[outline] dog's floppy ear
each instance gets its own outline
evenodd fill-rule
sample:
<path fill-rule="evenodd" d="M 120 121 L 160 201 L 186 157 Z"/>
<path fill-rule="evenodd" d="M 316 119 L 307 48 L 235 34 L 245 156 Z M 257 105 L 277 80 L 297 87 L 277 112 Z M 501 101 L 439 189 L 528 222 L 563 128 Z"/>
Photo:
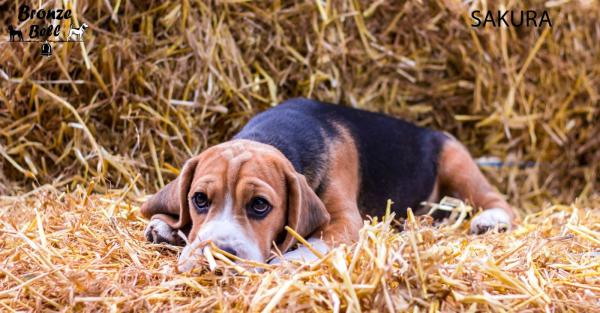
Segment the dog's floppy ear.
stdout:
<path fill-rule="evenodd" d="M 198 157 L 189 160 L 185 163 L 181 172 L 177 178 L 168 184 L 144 203 L 141 208 L 142 215 L 147 218 L 158 218 L 162 220 L 174 229 L 180 229 L 189 224 L 191 220 L 189 211 L 189 207 L 187 197 L 197 164 L 198 164 Z"/>
<path fill-rule="evenodd" d="M 331 218 L 323 203 L 308 184 L 304 175 L 296 172 L 291 165 L 285 170 L 286 182 L 288 187 L 287 202 L 287 225 L 293 229 L 304 238 L 328 223 Z M 279 250 L 283 253 L 290 249 L 295 242 L 295 238 L 284 230 L 283 231 L 287 233 L 282 243 L 278 245 Z"/>

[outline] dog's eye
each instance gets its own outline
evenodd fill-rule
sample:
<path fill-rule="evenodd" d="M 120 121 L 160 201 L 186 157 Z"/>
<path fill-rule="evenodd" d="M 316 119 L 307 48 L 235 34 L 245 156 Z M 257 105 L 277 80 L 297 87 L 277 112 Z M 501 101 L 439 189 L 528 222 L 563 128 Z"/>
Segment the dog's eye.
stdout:
<path fill-rule="evenodd" d="M 248 204 L 247 209 L 248 213 L 251 218 L 262 218 L 266 216 L 268 214 L 272 207 L 268 201 L 263 198 L 259 197 L 254 197 Z"/>
<path fill-rule="evenodd" d="M 198 192 L 193 195 L 192 200 L 195 207 L 199 214 L 200 213 L 205 213 L 210 205 L 210 202 L 207 195 L 206 194 L 201 192 Z"/>

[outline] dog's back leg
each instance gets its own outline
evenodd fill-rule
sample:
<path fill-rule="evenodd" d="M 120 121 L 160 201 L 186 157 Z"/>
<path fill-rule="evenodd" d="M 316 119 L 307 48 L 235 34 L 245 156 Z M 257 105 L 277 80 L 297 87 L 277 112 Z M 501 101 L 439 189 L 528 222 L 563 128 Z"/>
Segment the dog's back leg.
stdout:
<path fill-rule="evenodd" d="M 515 218 L 515 213 L 513 209 L 491 185 L 483 175 L 465 147 L 452 137 L 445 141 L 439 158 L 438 175 L 440 182 L 444 188 L 448 190 L 473 204 L 477 208 L 481 208 L 485 210 L 471 220 L 471 233 L 482 233 L 497 227 L 501 230 L 508 230 Z"/>

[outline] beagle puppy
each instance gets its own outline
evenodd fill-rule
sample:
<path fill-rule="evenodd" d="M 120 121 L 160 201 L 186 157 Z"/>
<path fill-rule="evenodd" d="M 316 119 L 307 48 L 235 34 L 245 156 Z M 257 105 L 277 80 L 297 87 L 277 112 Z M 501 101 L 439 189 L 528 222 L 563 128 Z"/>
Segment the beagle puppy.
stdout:
<path fill-rule="evenodd" d="M 223 250 L 244 259 L 264 262 L 271 257 L 274 245 L 282 252 L 285 259 L 313 260 L 317 257 L 304 245 L 292 250 L 296 240 L 283 228 L 288 225 L 311 243 L 312 247 L 323 253 L 336 245 L 355 243 L 366 216 L 382 215 L 388 199 L 394 201 L 393 211 L 404 218 L 409 207 L 418 212 L 423 201 L 438 201 L 444 194 L 459 197 L 484 210 L 472 219 L 470 232 L 481 233 L 493 228 L 509 229 L 515 217 L 513 209 L 487 181 L 464 146 L 448 135 L 381 114 L 305 99 L 291 99 L 256 116 L 230 141 L 211 147 L 186 162 L 178 177 L 146 201 L 141 208 L 142 215 L 151 220 L 144 232 L 148 240 L 155 243 L 163 242 L 185 246 L 179 258 L 179 271 L 190 271 L 202 254 L 202 248 L 209 240 Z M 187 236 L 185 241 L 177 235 L 180 230 Z M 275 257 L 271 263 L 282 261 Z"/>

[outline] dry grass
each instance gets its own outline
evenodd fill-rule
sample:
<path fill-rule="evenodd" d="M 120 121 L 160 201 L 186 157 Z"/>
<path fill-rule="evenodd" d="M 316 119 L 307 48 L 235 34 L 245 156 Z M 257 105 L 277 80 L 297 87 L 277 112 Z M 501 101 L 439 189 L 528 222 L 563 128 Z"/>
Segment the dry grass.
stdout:
<path fill-rule="evenodd" d="M 183 161 L 212 144 L 228 138 L 257 112 L 289 97 L 304 96 L 387 113 L 455 134 L 477 156 L 492 156 L 517 163 L 530 162 L 537 165 L 524 170 L 512 167 L 488 175 L 511 202 L 528 211 L 535 211 L 552 198 L 567 202 L 598 190 L 600 155 L 600 93 L 600 28 L 600 4 L 596 1 L 548 2 L 532 1 L 525 7 L 519 2 L 506 2 L 507 8 L 548 10 L 554 28 L 472 28 L 468 5 L 456 0 L 417 2 L 383 1 L 365 2 L 353 1 L 297 2 L 183 1 L 77 1 L 43 1 L 46 7 L 71 7 L 78 22 L 89 24 L 84 44 L 56 44 L 52 58 L 40 57 L 40 45 L 0 43 L 1 83 L 0 93 L 0 192 L 15 194 L 46 183 L 71 188 L 94 180 L 96 192 L 131 185 L 136 196 L 152 192 L 174 178 Z M 5 5 L 0 25 L 16 24 L 16 2 L 4 1 Z M 496 8 L 491 3 L 477 1 L 477 8 Z M 29 22 L 19 26 L 27 32 Z"/>
<path fill-rule="evenodd" d="M 206 263 L 195 275 L 181 275 L 175 271 L 179 248 L 148 244 L 143 237 L 144 221 L 140 219 L 137 207 L 123 201 L 123 194 L 110 194 L 102 197 L 88 194 L 86 190 L 79 189 L 72 193 L 39 190 L 30 195 L 0 200 L 0 205 L 8 209 L 0 214 L 0 305 L 6 310 L 107 311 L 156 310 L 160 311 L 241 310 L 268 312 L 274 310 L 326 311 L 372 309 L 379 311 L 501 311 L 587 312 L 598 311 L 600 304 L 600 210 L 579 203 L 570 206 L 554 205 L 528 217 L 511 233 L 468 236 L 468 222 L 462 222 L 461 212 L 468 212 L 471 208 L 459 205 L 454 208 L 454 218 L 434 228 L 427 217 L 415 218 L 410 214 L 401 233 L 397 231 L 391 218 L 367 224 L 362 231 L 360 240 L 355 247 L 335 249 L 318 263 L 302 265 L 290 264 L 266 269 L 261 273 L 253 273 L 250 266 L 245 268 L 219 261 L 213 272 Z M 600 201 L 595 201 L 595 208 L 599 207 Z"/>
<path fill-rule="evenodd" d="M 535 311 L 592 311 L 600 305 L 600 262 L 600 122 L 600 3 L 596 1 L 454 1 L 272 1 L 66 1 L 43 1 L 43 6 L 73 8 L 77 22 L 90 24 L 83 44 L 55 44 L 52 58 L 41 58 L 38 45 L 0 41 L 0 196 L 0 310 L 133 310 L 288 309 L 293 310 L 380 309 Z M 215 143 L 227 139 L 258 111 L 296 95 L 383 112 L 454 134 L 478 157 L 494 157 L 508 164 L 533 164 L 529 166 L 484 167 L 488 178 L 521 211 L 522 224 L 510 234 L 466 236 L 467 223 L 432 227 L 426 218 L 409 219 L 403 233 L 390 229 L 391 220 L 366 226 L 358 246 L 333 253 L 320 264 L 272 268 L 261 274 L 243 273 L 219 261 L 218 269 L 194 277 L 174 273 L 177 249 L 146 244 L 141 235 L 144 225 L 136 211 L 139 197 L 150 194 L 175 177 L 183 161 Z M 469 7 L 548 10 L 554 28 L 470 28 Z M 0 0 L 0 26 L 12 24 L 27 32 L 29 24 L 16 21 L 16 1 Z"/>

